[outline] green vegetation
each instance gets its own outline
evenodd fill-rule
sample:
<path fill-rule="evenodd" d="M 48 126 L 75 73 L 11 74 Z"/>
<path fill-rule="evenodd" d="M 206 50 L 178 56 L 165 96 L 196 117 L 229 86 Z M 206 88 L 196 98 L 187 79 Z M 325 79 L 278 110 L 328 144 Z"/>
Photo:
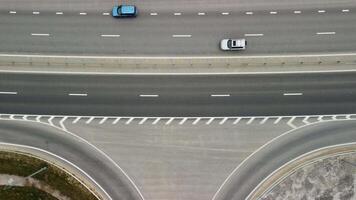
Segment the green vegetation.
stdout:
<path fill-rule="evenodd" d="M 41 181 L 50 186 L 54 189 L 60 191 L 62 195 L 64 195 L 72 199 L 81 200 L 96 200 L 98 199 L 79 182 L 71 176 L 65 172 L 60 169 L 41 160 L 20 154 L 5 152 L 0 152 L 0 174 L 6 174 L 22 176 L 28 176 L 42 168 L 47 166 L 47 169 L 32 177 Z M 3 197 L 0 192 L 1 199 Z M 36 199 L 42 199 L 41 197 Z M 25 192 L 25 189 L 22 190 Z"/>
<path fill-rule="evenodd" d="M 46 193 L 42 191 L 32 187 L 7 187 L 6 190 L 4 186 L 0 186 L 0 199 L 13 200 L 57 200 L 57 199 Z"/>

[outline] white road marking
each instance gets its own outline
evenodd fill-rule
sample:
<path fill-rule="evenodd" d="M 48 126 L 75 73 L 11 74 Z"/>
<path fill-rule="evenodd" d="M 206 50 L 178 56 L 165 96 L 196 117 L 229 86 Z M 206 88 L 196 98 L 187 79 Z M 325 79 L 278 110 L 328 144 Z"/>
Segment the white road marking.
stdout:
<path fill-rule="evenodd" d="M 332 118 L 332 120 L 337 120 L 337 116 L 335 115 L 333 115 Z"/>
<path fill-rule="evenodd" d="M 191 124 L 195 125 L 199 122 L 201 118 L 196 118 L 196 120 L 193 120 L 195 121 Z"/>
<path fill-rule="evenodd" d="M 351 10 L 347 9 L 343 9 L 342 12 L 349 12 Z"/>
<path fill-rule="evenodd" d="M 151 16 L 157 16 L 159 14 L 157 13 L 150 13 Z"/>
<path fill-rule="evenodd" d="M 9 11 L 10 14 L 16 14 L 18 12 L 14 11 Z"/>
<path fill-rule="evenodd" d="M 43 116 L 39 115 L 35 118 L 36 120 L 36 122 L 40 122 L 41 124 L 41 117 Z"/>
<path fill-rule="evenodd" d="M 299 96 L 303 95 L 303 93 L 283 93 L 283 96 Z"/>
<path fill-rule="evenodd" d="M 323 10 L 318 10 L 318 13 L 325 13 L 327 11 Z"/>
<path fill-rule="evenodd" d="M 101 37 L 120 37 L 120 35 L 112 35 L 106 34 L 102 34 Z"/>
<path fill-rule="evenodd" d="M 103 124 L 108 118 L 109 117 L 103 117 L 102 120 L 100 120 L 99 124 Z"/>
<path fill-rule="evenodd" d="M 63 15 L 63 12 L 56 12 L 56 15 Z"/>
<path fill-rule="evenodd" d="M 191 35 L 172 35 L 172 37 L 177 38 L 189 38 L 193 36 Z"/>
<path fill-rule="evenodd" d="M 252 123 L 254 121 L 255 117 L 251 117 L 247 122 L 246 124 L 248 125 Z"/>
<path fill-rule="evenodd" d="M 300 10 L 296 10 L 295 12 L 294 10 L 294 14 L 301 14 L 301 11 Z"/>
<path fill-rule="evenodd" d="M 260 121 L 260 124 L 264 124 L 269 118 L 270 117 L 265 117 L 264 119 Z"/>
<path fill-rule="evenodd" d="M 236 118 L 236 120 L 232 123 L 235 124 L 239 123 L 239 122 L 241 119 L 241 117 L 240 117 Z"/>
<path fill-rule="evenodd" d="M 210 123 L 216 118 L 210 118 L 206 123 L 206 125 L 212 124 Z"/>
<path fill-rule="evenodd" d="M 229 15 L 231 13 L 227 12 L 223 12 L 220 14 L 225 15 Z"/>
<path fill-rule="evenodd" d="M 247 37 L 257 37 L 262 36 L 265 34 L 259 33 L 255 34 L 249 33 L 245 34 L 243 34 Z"/>
<path fill-rule="evenodd" d="M 226 117 L 222 119 L 219 123 L 219 125 L 221 125 L 225 123 L 228 119 L 228 117 Z"/>
<path fill-rule="evenodd" d="M 350 120 L 351 119 L 351 115 L 347 115 L 346 114 L 345 119 Z"/>
<path fill-rule="evenodd" d="M 189 118 L 183 118 L 179 123 L 179 125 L 185 124 L 183 123 Z"/>
<path fill-rule="evenodd" d="M 88 94 L 86 93 L 70 93 L 67 95 L 72 96 L 88 96 Z"/>
<path fill-rule="evenodd" d="M 31 33 L 31 36 L 50 36 L 50 34 L 46 33 Z"/>
<path fill-rule="evenodd" d="M 253 15 L 253 12 L 249 11 L 244 13 L 248 15 Z"/>
<path fill-rule="evenodd" d="M 129 118 L 129 120 L 127 120 L 125 124 L 127 125 L 131 123 L 134 119 L 135 118 Z"/>
<path fill-rule="evenodd" d="M 81 118 L 82 117 L 78 117 L 71 122 L 74 124 L 76 124 Z"/>
<path fill-rule="evenodd" d="M 11 95 L 16 95 L 19 93 L 15 92 L 1 91 L 0 90 L 0 94 Z"/>
<path fill-rule="evenodd" d="M 311 123 L 307 120 L 311 117 L 308 116 L 304 117 L 305 118 L 301 121 L 305 124 L 309 124 Z"/>
<path fill-rule="evenodd" d="M 14 115 L 10 115 L 9 118 L 9 119 L 14 120 L 15 120 Z"/>
<path fill-rule="evenodd" d="M 118 117 L 111 123 L 113 124 L 117 124 L 118 122 L 121 118 L 122 117 Z"/>
<path fill-rule="evenodd" d="M 337 33 L 335 32 L 318 32 L 315 34 L 320 35 L 333 35 Z"/>
<path fill-rule="evenodd" d="M 88 14 L 84 12 L 80 12 L 82 13 L 79 13 L 79 15 L 86 15 Z"/>
<path fill-rule="evenodd" d="M 155 125 L 159 122 L 161 118 L 156 118 L 155 121 L 152 122 L 153 125 Z"/>
<path fill-rule="evenodd" d="M 283 117 L 279 117 L 274 121 L 274 125 L 275 124 L 279 123 L 282 118 Z"/>
<path fill-rule="evenodd" d="M 316 119 L 319 121 L 323 121 L 323 117 L 325 116 L 320 116 Z"/>
<path fill-rule="evenodd" d="M 294 129 L 298 128 L 292 123 L 296 117 L 295 116 L 291 118 L 287 123 L 288 125 Z"/>
<path fill-rule="evenodd" d="M 107 16 L 111 15 L 110 14 L 110 13 L 105 12 L 103 13 L 102 14 L 102 15 Z"/>
<path fill-rule="evenodd" d="M 277 14 L 277 11 L 271 11 L 270 14 Z"/>
<path fill-rule="evenodd" d="M 209 96 L 214 97 L 230 97 L 230 94 L 212 94 Z"/>
<path fill-rule="evenodd" d="M 22 119 L 23 117 L 23 120 L 27 121 L 28 119 L 28 115 L 23 115 Z"/>
<path fill-rule="evenodd" d="M 139 123 L 139 125 L 141 125 L 149 118 L 146 117 L 142 119 Z"/>
<path fill-rule="evenodd" d="M 175 16 L 179 16 L 183 14 L 181 13 L 174 13 Z"/>
<path fill-rule="evenodd" d="M 146 98 L 144 97 L 152 98 L 156 98 L 160 96 L 157 94 L 141 94 L 138 96 Z"/>
<path fill-rule="evenodd" d="M 199 12 L 198 15 L 201 16 L 205 15 L 207 14 L 203 12 Z"/>
<path fill-rule="evenodd" d="M 62 118 L 59 122 L 60 126 L 63 130 L 67 131 L 66 127 L 64 125 L 64 121 L 69 117 L 66 116 Z"/>
<path fill-rule="evenodd" d="M 92 119 L 93 121 L 95 117 L 91 117 L 86 121 L 86 125 L 87 124 L 91 123 Z"/>
<path fill-rule="evenodd" d="M 35 15 L 39 15 L 41 13 L 37 11 L 33 11 L 35 12 L 31 12 Z"/>
<path fill-rule="evenodd" d="M 55 126 L 54 125 L 52 121 L 54 118 L 54 116 L 51 116 L 48 120 L 48 121 L 51 126 Z"/>
<path fill-rule="evenodd" d="M 173 118 L 171 118 L 164 124 L 168 125 L 175 119 Z"/>

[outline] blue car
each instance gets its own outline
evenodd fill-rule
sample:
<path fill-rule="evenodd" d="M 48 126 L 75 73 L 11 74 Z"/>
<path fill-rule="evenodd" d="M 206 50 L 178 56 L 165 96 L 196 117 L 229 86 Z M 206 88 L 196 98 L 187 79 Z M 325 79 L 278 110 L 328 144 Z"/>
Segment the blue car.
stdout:
<path fill-rule="evenodd" d="M 137 15 L 137 10 L 136 6 L 132 5 L 121 5 L 117 6 L 114 6 L 112 10 L 112 16 L 115 17 L 136 17 Z"/>

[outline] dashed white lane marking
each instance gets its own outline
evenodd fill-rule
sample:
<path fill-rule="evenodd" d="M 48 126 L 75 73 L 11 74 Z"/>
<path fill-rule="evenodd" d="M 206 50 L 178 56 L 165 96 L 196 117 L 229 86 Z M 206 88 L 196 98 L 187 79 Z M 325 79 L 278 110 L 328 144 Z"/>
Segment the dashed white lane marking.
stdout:
<path fill-rule="evenodd" d="M 175 119 L 173 118 L 171 118 L 164 124 L 168 125 Z"/>
<path fill-rule="evenodd" d="M 102 34 L 101 37 L 120 37 L 120 35 L 108 34 Z"/>
<path fill-rule="evenodd" d="M 63 12 L 56 12 L 56 15 L 63 15 Z"/>
<path fill-rule="evenodd" d="M 19 93 L 15 92 L 3 91 L 0 91 L 0 94 L 9 95 L 16 95 Z"/>
<path fill-rule="evenodd" d="M 125 124 L 127 125 L 131 123 L 134 119 L 135 118 L 129 118 L 129 120 L 127 120 Z"/>
<path fill-rule="evenodd" d="M 35 12 L 31 12 L 35 15 L 39 15 L 41 13 L 37 11 L 33 11 Z"/>
<path fill-rule="evenodd" d="M 303 93 L 283 93 L 283 96 L 299 96 L 303 95 Z"/>
<path fill-rule="evenodd" d="M 174 13 L 175 16 L 179 16 L 183 14 L 181 13 Z"/>
<path fill-rule="evenodd" d="M 157 94 L 140 94 L 139 97 L 150 98 L 156 98 L 160 96 Z"/>
<path fill-rule="evenodd" d="M 100 120 L 99 124 L 103 124 L 108 118 L 109 117 L 104 117 Z"/>
<path fill-rule="evenodd" d="M 189 38 L 193 36 L 191 35 L 172 35 L 172 37 L 177 38 Z"/>
<path fill-rule="evenodd" d="M 91 117 L 84 123 L 88 124 L 91 123 L 92 119 L 93 121 L 95 117 Z"/>
<path fill-rule="evenodd" d="M 263 124 L 270 118 L 266 117 L 264 119 L 260 121 L 260 124 Z"/>
<path fill-rule="evenodd" d="M 18 12 L 14 11 L 9 11 L 10 14 L 16 14 Z"/>
<path fill-rule="evenodd" d="M 241 120 L 240 116 L 239 118 L 235 118 L 237 119 L 232 123 L 235 124 L 239 123 L 240 119 Z"/>
<path fill-rule="evenodd" d="M 143 118 L 139 123 L 139 125 L 141 125 L 149 118 L 145 117 L 147 118 Z"/>
<path fill-rule="evenodd" d="M 229 15 L 231 13 L 227 12 L 223 12 L 220 14 L 225 15 Z"/>
<path fill-rule="evenodd" d="M 117 124 L 121 118 L 122 117 L 119 117 L 115 119 L 112 123 L 113 124 Z"/>
<path fill-rule="evenodd" d="M 230 97 L 230 94 L 212 94 L 209 96 L 214 97 Z"/>
<path fill-rule="evenodd" d="M 274 125 L 275 124 L 279 123 L 282 118 L 283 117 L 279 117 L 274 121 Z"/>
<path fill-rule="evenodd" d="M 195 125 L 199 122 L 201 118 L 196 118 L 193 122 L 192 124 Z"/>
<path fill-rule="evenodd" d="M 320 35 L 333 35 L 337 33 L 335 32 L 318 32 L 315 34 Z"/>
<path fill-rule="evenodd" d="M 156 125 L 160 120 L 162 118 L 156 118 L 155 121 L 152 122 L 152 125 Z"/>
<path fill-rule="evenodd" d="M 222 119 L 219 123 L 219 125 L 222 125 L 229 119 L 226 117 Z"/>
<path fill-rule="evenodd" d="M 205 15 L 207 14 L 203 12 L 199 12 L 198 15 L 201 16 Z"/>
<path fill-rule="evenodd" d="M 254 121 L 255 117 L 251 117 L 246 123 L 248 125 L 252 123 Z"/>
<path fill-rule="evenodd" d="M 294 10 L 294 14 L 301 14 L 301 11 L 300 10 L 296 10 L 295 12 Z"/>
<path fill-rule="evenodd" d="M 74 124 L 76 124 L 81 118 L 82 117 L 78 117 L 76 118 L 71 122 Z"/>
<path fill-rule="evenodd" d="M 183 118 L 179 123 L 179 125 L 185 124 L 183 123 L 189 118 Z"/>
<path fill-rule="evenodd" d="M 86 15 L 88 14 L 84 12 L 80 12 L 82 13 L 79 13 L 79 15 Z"/>
<path fill-rule="evenodd" d="M 67 95 L 72 96 L 84 96 L 82 97 L 87 96 L 89 95 L 86 93 L 70 93 Z"/>
<path fill-rule="evenodd" d="M 259 33 L 256 34 L 248 33 L 243 35 L 247 36 L 245 37 L 259 37 L 264 35 L 265 34 Z"/>
<path fill-rule="evenodd" d="M 110 13 L 105 12 L 103 13 L 102 14 L 102 15 L 107 16 L 111 15 L 110 14 Z"/>
<path fill-rule="evenodd" d="M 47 36 L 47 37 L 51 35 L 48 33 L 31 33 L 31 36 Z"/>
<path fill-rule="evenodd" d="M 273 15 L 277 14 L 277 11 L 272 11 L 269 13 Z"/>
<path fill-rule="evenodd" d="M 343 13 L 348 12 L 351 10 L 347 9 L 343 9 L 342 12 L 345 12 Z"/>
<path fill-rule="evenodd" d="M 292 117 L 287 123 L 288 125 L 294 129 L 298 128 L 292 123 L 296 117 Z"/>
<path fill-rule="evenodd" d="M 327 11 L 323 10 L 318 10 L 318 13 L 325 13 Z"/>
<path fill-rule="evenodd" d="M 212 124 L 210 123 L 216 118 L 210 118 L 206 123 L 206 125 Z"/>
<path fill-rule="evenodd" d="M 157 13 L 150 13 L 151 16 L 157 16 L 159 14 Z"/>
<path fill-rule="evenodd" d="M 253 15 L 253 12 L 249 11 L 244 13 L 247 15 Z"/>

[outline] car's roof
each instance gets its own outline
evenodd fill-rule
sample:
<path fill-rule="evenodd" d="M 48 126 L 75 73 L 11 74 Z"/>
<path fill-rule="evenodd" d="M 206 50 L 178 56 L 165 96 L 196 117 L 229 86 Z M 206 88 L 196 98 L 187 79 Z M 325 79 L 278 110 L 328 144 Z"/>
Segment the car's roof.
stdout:
<path fill-rule="evenodd" d="M 125 14 L 135 13 L 135 6 L 131 5 L 122 5 L 121 8 L 121 12 Z"/>

